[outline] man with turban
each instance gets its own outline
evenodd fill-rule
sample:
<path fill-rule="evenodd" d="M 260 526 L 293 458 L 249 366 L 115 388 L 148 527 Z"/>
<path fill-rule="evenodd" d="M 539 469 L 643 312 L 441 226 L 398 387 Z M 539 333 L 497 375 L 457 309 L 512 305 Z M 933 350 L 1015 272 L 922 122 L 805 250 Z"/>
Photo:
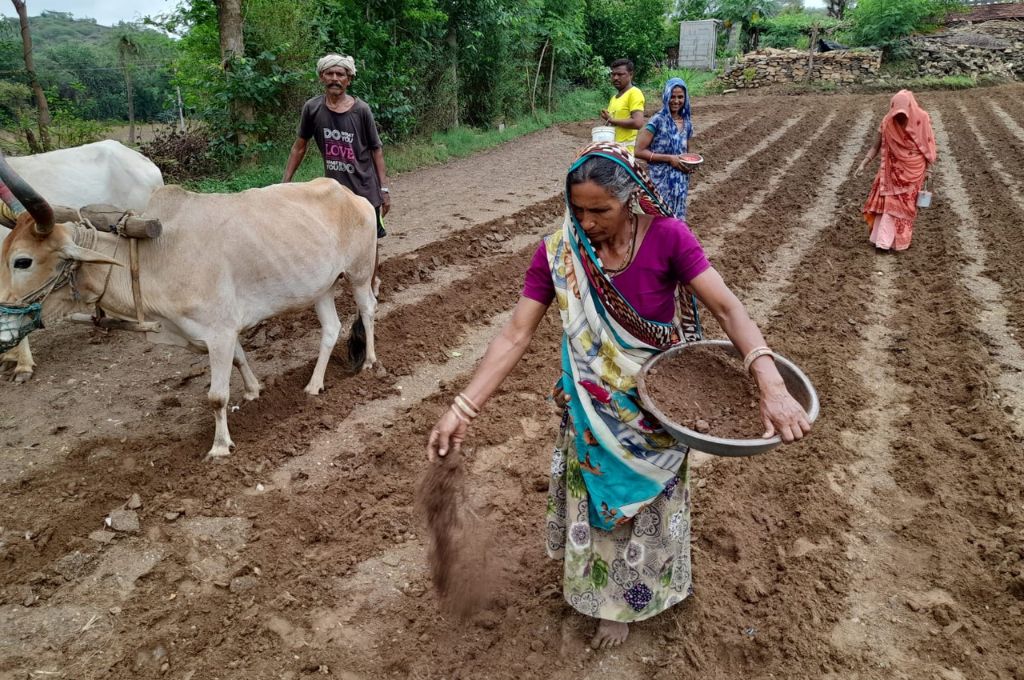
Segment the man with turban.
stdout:
<path fill-rule="evenodd" d="M 285 167 L 282 182 L 289 182 L 304 158 L 309 139 L 314 138 L 323 158 L 325 175 L 336 180 L 370 202 L 377 213 L 378 238 L 385 236 L 381 218 L 390 210 L 390 196 L 381 142 L 371 109 L 365 101 L 347 93 L 357 69 L 352 56 L 329 54 L 317 61 L 317 73 L 325 93 L 309 99 L 303 106 L 296 137 Z M 374 278 L 374 294 L 379 293 L 379 278 Z"/>

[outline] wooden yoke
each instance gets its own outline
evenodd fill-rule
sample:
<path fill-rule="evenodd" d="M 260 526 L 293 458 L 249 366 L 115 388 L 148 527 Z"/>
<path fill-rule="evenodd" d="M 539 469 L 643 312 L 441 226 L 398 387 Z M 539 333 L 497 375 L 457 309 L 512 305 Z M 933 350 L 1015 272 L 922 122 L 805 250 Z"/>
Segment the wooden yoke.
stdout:
<path fill-rule="evenodd" d="M 132 215 L 125 218 L 126 211 L 108 204 L 90 204 L 78 210 L 63 206 L 54 206 L 55 222 L 79 222 L 80 216 L 90 221 L 97 230 L 118 234 L 130 238 L 136 239 L 141 238 L 150 239 L 159 237 L 162 232 L 162 226 L 159 220 Z"/>
<path fill-rule="evenodd" d="M 77 223 L 84 219 L 99 231 L 116 234 L 129 240 L 129 260 L 131 284 L 136 316 L 135 321 L 105 317 L 98 308 L 95 316 L 83 314 L 72 314 L 70 318 L 71 322 L 92 324 L 101 328 L 142 332 L 158 332 L 161 325 L 157 322 L 146 322 L 143 314 L 138 247 L 138 240 L 157 238 L 162 232 L 162 226 L 159 220 L 140 217 L 109 204 L 90 204 L 78 210 L 64 206 L 53 206 L 55 222 L 72 222 Z"/>

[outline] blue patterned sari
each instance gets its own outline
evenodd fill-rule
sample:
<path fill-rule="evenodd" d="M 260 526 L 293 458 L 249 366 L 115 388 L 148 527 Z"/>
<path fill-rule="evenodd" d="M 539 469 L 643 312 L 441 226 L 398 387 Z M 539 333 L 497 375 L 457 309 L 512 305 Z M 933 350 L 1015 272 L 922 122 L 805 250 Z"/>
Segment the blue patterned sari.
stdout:
<path fill-rule="evenodd" d="M 693 133 L 690 104 L 686 82 L 679 78 L 672 78 L 666 84 L 663 94 L 663 108 L 649 120 L 646 126 L 653 136 L 649 149 L 654 153 L 670 155 L 679 155 L 688 151 L 688 142 Z M 687 207 L 689 175 L 665 163 L 650 163 L 648 171 L 652 180 L 672 211 L 673 216 L 685 221 Z M 683 130 L 679 130 L 669 110 L 669 100 L 674 87 L 682 87 L 686 96 L 681 114 L 684 121 Z"/>

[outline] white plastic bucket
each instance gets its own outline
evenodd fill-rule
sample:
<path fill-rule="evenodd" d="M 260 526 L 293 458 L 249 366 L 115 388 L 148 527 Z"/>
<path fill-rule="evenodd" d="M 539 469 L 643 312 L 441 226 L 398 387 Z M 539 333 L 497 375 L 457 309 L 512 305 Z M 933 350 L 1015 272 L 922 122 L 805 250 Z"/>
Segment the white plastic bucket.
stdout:
<path fill-rule="evenodd" d="M 927 208 L 931 206 L 932 202 L 932 192 L 925 190 L 921 190 L 918 194 L 916 205 L 921 208 Z"/>
<path fill-rule="evenodd" d="M 613 127 L 609 126 L 598 126 L 592 128 L 592 142 L 615 142 L 615 131 Z"/>

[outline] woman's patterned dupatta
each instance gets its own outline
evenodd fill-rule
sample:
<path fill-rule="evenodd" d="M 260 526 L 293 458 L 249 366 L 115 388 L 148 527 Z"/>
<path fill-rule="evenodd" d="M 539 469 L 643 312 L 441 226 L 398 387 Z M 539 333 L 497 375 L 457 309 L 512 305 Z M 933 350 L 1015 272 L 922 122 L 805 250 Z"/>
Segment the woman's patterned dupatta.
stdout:
<path fill-rule="evenodd" d="M 570 396 L 569 409 L 575 433 L 580 468 L 590 499 L 590 521 L 593 526 L 607 530 L 631 518 L 675 481 L 681 466 L 685 463 L 687 450 L 664 431 L 656 420 L 641 408 L 635 380 L 645 359 L 679 342 L 699 338 L 700 331 L 696 316 L 682 318 L 682 327 L 643 318 L 617 290 L 571 210 L 568 182 L 566 188 L 567 211 L 562 230 L 544 240 L 564 331 L 562 353 L 562 388 Z M 633 211 L 654 215 L 672 216 L 644 171 L 637 166 L 631 154 L 615 143 L 599 143 L 586 147 L 570 169 L 570 173 L 591 156 L 607 157 L 623 166 L 638 185 L 630 201 Z"/>

